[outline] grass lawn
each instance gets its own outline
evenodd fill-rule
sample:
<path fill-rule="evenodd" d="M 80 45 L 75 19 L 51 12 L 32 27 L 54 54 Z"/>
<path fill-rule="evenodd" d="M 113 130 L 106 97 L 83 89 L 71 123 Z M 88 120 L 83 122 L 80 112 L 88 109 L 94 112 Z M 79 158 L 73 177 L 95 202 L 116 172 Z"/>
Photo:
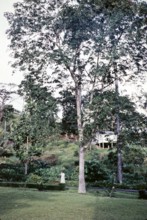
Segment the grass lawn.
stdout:
<path fill-rule="evenodd" d="M 141 200 L 134 198 L 115 198 L 103 197 L 90 193 L 83 195 L 79 194 L 75 191 L 63 191 L 59 192 L 55 191 L 40 192 L 36 190 L 29 189 L 15 188 L 10 188 L 0 187 L 0 220 L 147 220 L 147 200 Z"/>

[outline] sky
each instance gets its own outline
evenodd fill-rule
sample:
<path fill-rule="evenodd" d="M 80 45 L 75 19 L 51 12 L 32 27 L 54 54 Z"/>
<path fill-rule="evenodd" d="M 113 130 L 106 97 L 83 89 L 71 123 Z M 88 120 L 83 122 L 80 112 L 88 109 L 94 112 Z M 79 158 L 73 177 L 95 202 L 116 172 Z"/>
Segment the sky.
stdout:
<path fill-rule="evenodd" d="M 23 77 L 22 73 L 18 72 L 17 72 L 13 74 L 13 71 L 9 63 L 10 62 L 10 58 L 9 54 L 10 52 L 8 48 L 9 41 L 5 33 L 9 26 L 8 27 L 8 23 L 5 17 L 4 16 L 4 12 L 8 12 L 13 11 L 13 3 L 17 2 L 17 0 L 0 0 L 0 71 L 1 69 L 0 76 L 0 83 L 14 83 L 18 85 L 19 85 Z M 19 110 L 22 110 L 23 106 L 23 101 L 20 97 L 16 96 L 15 95 L 11 101 L 15 108 Z M 130 91 L 133 95 L 137 95 L 138 91 L 135 86 L 129 85 L 127 85 L 125 89 L 127 90 L 125 91 L 130 93 Z M 147 92 L 147 83 L 144 83 L 144 91 Z"/>
<path fill-rule="evenodd" d="M 13 71 L 9 63 L 10 62 L 10 58 L 9 54 L 10 52 L 8 48 L 9 41 L 5 33 L 9 26 L 8 27 L 8 23 L 5 17 L 4 16 L 4 12 L 8 12 L 13 11 L 13 3 L 17 2 L 15 1 L 17 0 L 0 0 L 0 83 L 7 83 L 5 84 L 11 83 L 20 84 L 20 83 L 23 78 L 23 77 L 22 73 L 17 73 L 13 74 Z M 23 106 L 23 99 L 18 96 L 13 96 L 12 99 L 8 104 L 13 104 L 16 109 L 21 110 L 22 110 Z"/>
<path fill-rule="evenodd" d="M 14 83 L 19 84 L 19 82 L 23 79 L 22 74 L 19 73 L 12 75 L 12 69 L 9 64 L 10 59 L 8 47 L 9 41 L 5 33 L 9 26 L 8 27 L 8 23 L 5 17 L 4 16 L 4 12 L 11 11 L 13 11 L 13 3 L 17 1 L 15 0 L 0 0 L 0 40 L 0 63 L 1 71 L 0 78 L 0 82 L 7 83 Z"/>

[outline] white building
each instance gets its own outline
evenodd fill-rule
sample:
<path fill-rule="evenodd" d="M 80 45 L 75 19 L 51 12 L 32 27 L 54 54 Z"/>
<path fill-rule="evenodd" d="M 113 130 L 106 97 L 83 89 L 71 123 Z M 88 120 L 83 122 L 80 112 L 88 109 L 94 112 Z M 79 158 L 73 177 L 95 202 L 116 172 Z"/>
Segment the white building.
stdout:
<path fill-rule="evenodd" d="M 95 138 L 92 143 L 93 144 L 97 145 L 97 147 L 102 148 L 114 148 L 112 147 L 116 144 L 117 140 L 117 135 L 112 131 L 99 131 L 98 133 L 97 131 Z"/>

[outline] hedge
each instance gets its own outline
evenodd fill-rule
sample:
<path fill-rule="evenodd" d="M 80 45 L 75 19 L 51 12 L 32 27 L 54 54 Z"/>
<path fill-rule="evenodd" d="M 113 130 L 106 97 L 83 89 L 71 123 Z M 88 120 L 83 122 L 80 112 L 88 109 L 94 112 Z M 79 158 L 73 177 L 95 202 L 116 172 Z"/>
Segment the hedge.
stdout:
<path fill-rule="evenodd" d="M 21 187 L 26 188 L 24 187 L 29 188 L 37 188 L 39 190 L 65 190 L 65 184 L 60 184 L 60 183 L 55 185 L 53 184 L 38 184 L 32 183 L 16 182 L 0 182 L 0 187 Z"/>
<path fill-rule="evenodd" d="M 112 188 L 110 187 L 115 186 L 115 188 L 122 189 L 127 189 L 136 190 L 140 190 L 144 189 L 142 190 L 147 190 L 147 183 L 142 183 L 138 184 L 140 183 L 136 184 L 138 183 L 134 184 L 136 183 L 128 184 L 125 183 L 121 184 L 115 184 L 117 183 L 113 184 L 106 181 L 98 181 L 100 182 L 91 183 L 87 183 L 87 187 L 93 187 L 108 188 Z"/>

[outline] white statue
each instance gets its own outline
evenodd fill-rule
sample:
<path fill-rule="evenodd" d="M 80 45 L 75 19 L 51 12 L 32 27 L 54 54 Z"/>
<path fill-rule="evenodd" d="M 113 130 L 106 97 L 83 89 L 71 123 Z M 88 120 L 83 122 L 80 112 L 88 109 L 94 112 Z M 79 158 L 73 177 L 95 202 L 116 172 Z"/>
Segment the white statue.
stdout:
<path fill-rule="evenodd" d="M 60 183 L 65 184 L 65 173 L 63 172 L 61 172 L 60 177 L 61 175 Z"/>

